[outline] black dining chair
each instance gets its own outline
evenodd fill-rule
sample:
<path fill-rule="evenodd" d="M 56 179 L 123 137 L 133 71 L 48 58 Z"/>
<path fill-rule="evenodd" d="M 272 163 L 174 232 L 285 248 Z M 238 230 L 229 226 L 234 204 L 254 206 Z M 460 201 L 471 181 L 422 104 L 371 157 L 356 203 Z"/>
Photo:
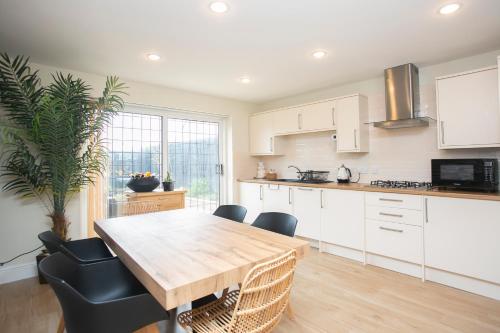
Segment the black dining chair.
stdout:
<path fill-rule="evenodd" d="M 115 258 L 109 250 L 105 243 L 101 239 L 96 237 L 92 238 L 70 241 L 64 241 L 57 236 L 53 231 L 46 231 L 39 234 L 38 237 L 46 247 L 50 254 L 58 252 L 62 252 L 79 263 L 92 263 Z"/>
<path fill-rule="evenodd" d="M 243 222 L 247 212 L 247 208 L 237 205 L 222 205 L 217 208 L 213 214 L 213 215 L 231 220 L 237 222 Z"/>
<path fill-rule="evenodd" d="M 266 212 L 258 215 L 256 219 L 252 224 L 252 226 L 256 227 L 277 233 L 288 236 L 293 237 L 295 233 L 296 227 L 298 222 L 297 218 L 289 214 L 278 212 Z"/>
<path fill-rule="evenodd" d="M 39 267 L 42 274 L 52 287 L 62 307 L 65 327 L 67 333 L 115 333 L 132 332 L 150 324 L 160 321 L 169 319 L 169 314 L 152 296 L 125 266 L 117 258 L 110 260 L 88 264 L 79 264 L 60 252 L 51 255 L 40 262 Z"/>

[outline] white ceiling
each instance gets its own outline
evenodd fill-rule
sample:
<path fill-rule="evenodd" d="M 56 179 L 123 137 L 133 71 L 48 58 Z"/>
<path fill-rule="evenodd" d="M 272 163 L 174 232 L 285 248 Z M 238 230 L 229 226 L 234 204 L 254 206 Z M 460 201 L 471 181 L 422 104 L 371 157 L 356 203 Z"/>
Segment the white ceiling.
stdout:
<path fill-rule="evenodd" d="M 8 0 L 0 0 L 0 50 L 28 55 L 36 62 L 71 69 L 102 74 L 116 74 L 123 78 L 258 103 L 324 87 L 382 75 L 384 68 L 412 61 L 421 66 L 492 50 L 500 48 L 500 0 L 460 0 L 463 9 L 449 17 L 436 14 L 441 4 L 449 1 L 429 0 L 227 0 L 231 10 L 223 15 L 211 13 L 208 7 L 210 0 Z M 319 61 L 311 58 L 311 52 L 318 48 L 328 50 L 328 57 Z M 161 62 L 152 62 L 145 60 L 147 52 L 156 52 L 162 56 Z M 252 79 L 252 84 L 242 85 L 237 79 L 246 74 Z"/>

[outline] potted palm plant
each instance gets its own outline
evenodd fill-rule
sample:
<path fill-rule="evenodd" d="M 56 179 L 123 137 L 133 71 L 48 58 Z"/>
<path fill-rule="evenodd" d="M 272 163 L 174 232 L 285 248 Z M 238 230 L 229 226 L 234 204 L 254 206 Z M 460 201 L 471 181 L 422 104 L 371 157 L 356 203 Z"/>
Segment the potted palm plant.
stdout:
<path fill-rule="evenodd" d="M 125 87 L 117 77 L 107 77 L 102 95 L 96 99 L 90 95 L 91 87 L 82 80 L 70 74 L 56 73 L 52 75 L 53 81 L 46 86 L 42 86 L 38 72 L 31 69 L 28 63 L 29 59 L 22 56 L 12 58 L 5 54 L 0 54 L 0 105 L 4 111 L 0 125 L 2 152 L 0 175 L 4 180 L 3 191 L 9 191 L 20 198 L 33 197 L 43 202 L 52 221 L 52 230 L 65 241 L 68 237 L 69 222 L 66 213 L 66 207 L 73 194 L 89 183 L 105 169 L 107 152 L 102 144 L 102 134 L 105 128 L 117 111 L 123 109 L 123 101 L 122 97 Z"/>

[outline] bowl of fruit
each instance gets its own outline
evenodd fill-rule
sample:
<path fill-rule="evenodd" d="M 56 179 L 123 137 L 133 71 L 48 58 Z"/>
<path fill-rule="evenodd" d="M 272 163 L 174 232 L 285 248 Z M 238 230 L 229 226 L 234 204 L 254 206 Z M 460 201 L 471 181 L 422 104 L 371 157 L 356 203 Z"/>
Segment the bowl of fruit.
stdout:
<path fill-rule="evenodd" d="M 151 192 L 155 189 L 160 185 L 160 181 L 155 175 L 150 172 L 143 173 L 137 173 L 131 174 L 131 178 L 128 182 L 126 186 L 135 192 Z"/>

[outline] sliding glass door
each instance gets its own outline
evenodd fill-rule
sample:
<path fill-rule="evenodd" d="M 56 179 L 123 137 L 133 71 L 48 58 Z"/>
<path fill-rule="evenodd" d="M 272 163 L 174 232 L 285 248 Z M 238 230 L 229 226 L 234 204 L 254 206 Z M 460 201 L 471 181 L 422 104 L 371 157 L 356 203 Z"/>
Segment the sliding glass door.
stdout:
<path fill-rule="evenodd" d="M 126 194 L 129 190 L 126 186 L 131 173 L 150 171 L 162 180 L 168 171 L 175 182 L 175 189 L 187 189 L 185 206 L 212 213 L 220 204 L 223 186 L 221 186 L 223 177 L 222 154 L 222 121 L 214 118 L 199 118 L 192 115 L 153 109 L 134 107 L 126 107 L 126 112 L 119 112 L 113 119 L 106 132 L 106 139 L 108 150 L 107 190 L 108 216 L 116 216 L 119 212 L 118 207 L 127 200 Z"/>
<path fill-rule="evenodd" d="M 194 208 L 212 213 L 218 206 L 220 202 L 221 188 L 221 177 L 223 174 L 223 168 L 220 159 L 221 155 L 220 136 L 220 123 L 215 121 L 204 121 L 191 119 L 175 118 L 168 118 L 167 124 L 168 160 L 169 168 L 173 178 L 176 182 L 176 187 L 181 187 L 187 190 L 186 197 L 186 207 Z"/>

